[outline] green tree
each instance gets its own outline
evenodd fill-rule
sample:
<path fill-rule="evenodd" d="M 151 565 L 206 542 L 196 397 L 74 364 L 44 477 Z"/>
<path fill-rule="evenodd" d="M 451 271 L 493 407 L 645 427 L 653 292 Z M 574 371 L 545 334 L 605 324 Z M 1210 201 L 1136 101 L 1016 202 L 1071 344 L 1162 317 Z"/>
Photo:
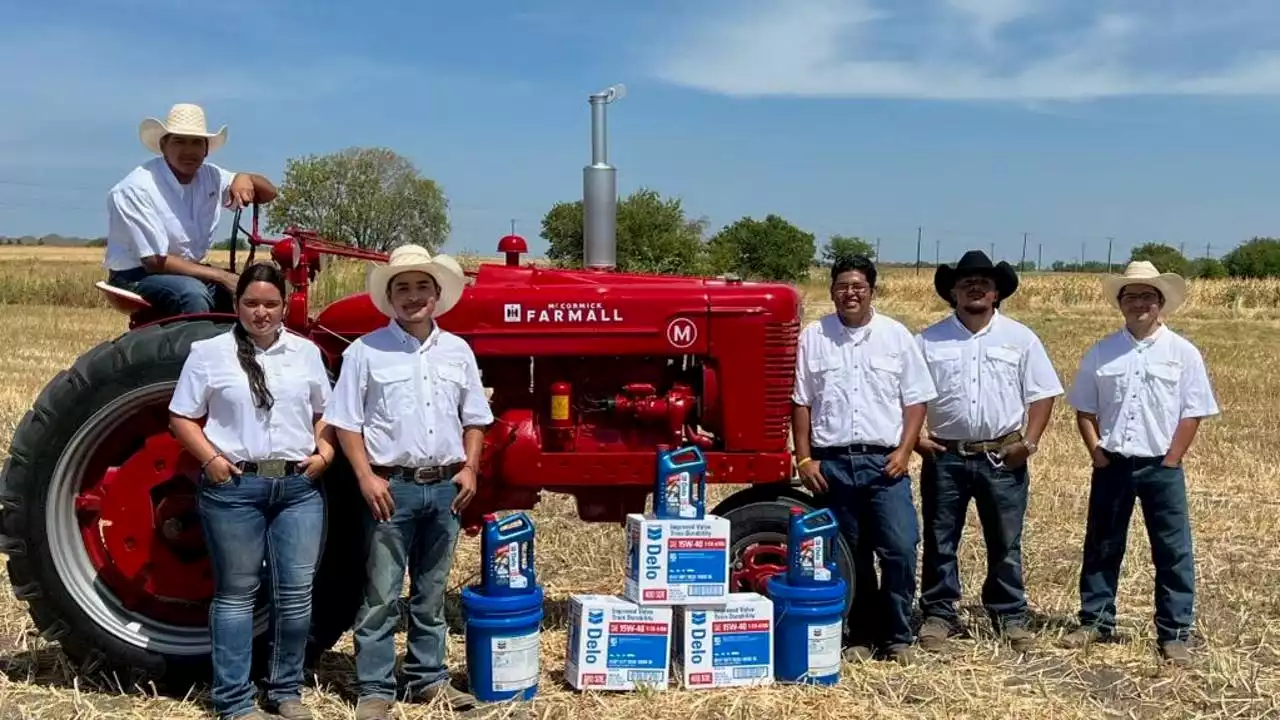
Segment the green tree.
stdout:
<path fill-rule="evenodd" d="M 1171 272 L 1186 276 L 1191 275 L 1191 264 L 1178 249 L 1165 244 L 1155 243 L 1146 243 L 1132 250 L 1129 261 L 1148 261 L 1155 265 L 1160 272 Z"/>
<path fill-rule="evenodd" d="M 1280 240 L 1266 237 L 1257 237 L 1231 251 L 1223 258 L 1223 263 L 1230 275 L 1236 277 L 1256 278 L 1280 276 Z"/>
<path fill-rule="evenodd" d="M 776 214 L 768 214 L 763 221 L 745 217 L 721 229 L 708 243 L 712 267 L 718 272 L 734 272 L 744 277 L 754 277 L 778 281 L 798 282 L 807 277 L 810 261 L 816 250 L 815 236 L 798 228 Z"/>
<path fill-rule="evenodd" d="M 1223 262 L 1215 258 L 1207 257 L 1202 257 L 1195 260 L 1191 263 L 1192 270 L 1194 277 L 1198 278 L 1211 279 L 1224 278 L 1228 276 L 1228 272 Z"/>
<path fill-rule="evenodd" d="M 706 273 L 703 239 L 705 220 L 686 218 L 682 203 L 678 198 L 663 199 L 655 190 L 640 188 L 618 202 L 616 224 L 616 264 L 620 271 L 689 275 Z M 579 201 L 557 203 L 547 212 L 541 223 L 541 236 L 549 242 L 548 259 L 561 267 L 581 267 L 583 263 L 584 217 L 583 202 Z"/>
<path fill-rule="evenodd" d="M 826 266 L 834 265 L 838 260 L 858 255 L 862 255 L 875 260 L 875 249 L 871 244 L 856 236 L 846 236 L 837 234 L 831 236 L 823 249 L 823 259 Z"/>
<path fill-rule="evenodd" d="M 440 186 L 433 180 L 423 177 L 409 160 L 386 148 L 349 148 L 335 153 L 289 160 L 275 201 L 268 206 L 267 231 L 278 232 L 291 225 L 314 230 L 331 241 L 384 252 L 408 243 L 421 245 L 436 253 L 450 232 L 446 200 Z"/>

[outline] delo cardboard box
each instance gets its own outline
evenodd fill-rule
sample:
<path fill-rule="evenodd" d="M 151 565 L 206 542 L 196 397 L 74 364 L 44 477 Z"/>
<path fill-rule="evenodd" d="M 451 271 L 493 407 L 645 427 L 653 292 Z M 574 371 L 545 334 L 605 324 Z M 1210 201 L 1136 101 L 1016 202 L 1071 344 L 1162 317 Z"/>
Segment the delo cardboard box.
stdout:
<path fill-rule="evenodd" d="M 689 604 L 716 605 L 723 603 L 729 595 L 729 555 L 730 523 L 728 519 L 708 514 L 702 519 L 657 519 L 650 513 L 632 513 L 626 517 L 627 556 L 623 597 L 642 606 L 664 606 Z"/>
<path fill-rule="evenodd" d="M 676 655 L 674 672 L 683 687 L 693 689 L 764 685 L 774 683 L 773 647 L 773 603 L 769 598 L 753 592 L 729 594 L 726 604 L 716 607 L 684 606 L 676 609 Z"/>
<path fill-rule="evenodd" d="M 566 681 L 577 690 L 634 690 L 641 686 L 662 690 L 667 688 L 669 680 L 673 612 L 670 608 L 654 607 L 641 607 L 618 596 L 598 595 L 571 595 L 569 605 L 569 632 L 565 671 Z"/>

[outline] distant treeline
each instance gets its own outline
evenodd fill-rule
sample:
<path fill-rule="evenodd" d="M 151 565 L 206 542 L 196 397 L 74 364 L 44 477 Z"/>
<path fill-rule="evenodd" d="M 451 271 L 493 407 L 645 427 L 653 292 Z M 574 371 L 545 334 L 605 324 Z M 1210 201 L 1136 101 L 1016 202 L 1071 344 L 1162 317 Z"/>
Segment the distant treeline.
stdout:
<path fill-rule="evenodd" d="M 40 237 L 30 235 L 18 237 L 0 236 L 0 245 L 16 245 L 70 247 L 106 247 L 106 237 L 88 238 L 72 236 L 63 236 L 55 234 L 48 234 Z"/>

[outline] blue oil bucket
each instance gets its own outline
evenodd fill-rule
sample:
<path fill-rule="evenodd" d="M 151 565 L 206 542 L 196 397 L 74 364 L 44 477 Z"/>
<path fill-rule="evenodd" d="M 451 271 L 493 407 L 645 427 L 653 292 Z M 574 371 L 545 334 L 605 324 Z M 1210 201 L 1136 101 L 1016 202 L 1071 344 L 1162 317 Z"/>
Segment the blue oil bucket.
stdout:
<path fill-rule="evenodd" d="M 461 596 L 464 621 L 466 665 L 471 693 L 481 702 L 498 702 L 514 698 L 529 699 L 536 695 L 541 670 L 540 655 L 540 628 L 543 617 L 543 589 L 536 585 L 531 592 L 512 595 L 491 596 L 480 593 L 476 586 L 463 588 Z"/>
<path fill-rule="evenodd" d="M 837 539 L 838 523 L 833 512 L 825 508 L 806 513 L 800 507 L 793 507 L 789 518 L 788 535 L 788 558 L 787 581 L 792 586 L 810 586 L 829 583 L 838 575 L 835 559 L 835 546 Z"/>
<path fill-rule="evenodd" d="M 841 668 L 844 606 L 847 584 L 838 574 L 832 582 L 810 586 L 794 586 L 787 583 L 784 575 L 775 575 L 766 582 L 766 591 L 774 604 L 775 681 L 782 683 L 832 685 L 839 681 Z"/>
<path fill-rule="evenodd" d="M 532 593 L 536 585 L 536 574 L 534 568 L 534 525 L 527 513 L 519 512 L 500 519 L 493 513 L 485 515 L 481 543 L 482 574 L 480 589 L 486 595 L 494 596 Z"/>
<path fill-rule="evenodd" d="M 660 519 L 683 519 L 702 520 L 705 514 L 706 460 L 697 446 L 689 446 L 673 450 L 659 445 L 658 450 L 657 474 L 654 492 L 654 517 Z"/>

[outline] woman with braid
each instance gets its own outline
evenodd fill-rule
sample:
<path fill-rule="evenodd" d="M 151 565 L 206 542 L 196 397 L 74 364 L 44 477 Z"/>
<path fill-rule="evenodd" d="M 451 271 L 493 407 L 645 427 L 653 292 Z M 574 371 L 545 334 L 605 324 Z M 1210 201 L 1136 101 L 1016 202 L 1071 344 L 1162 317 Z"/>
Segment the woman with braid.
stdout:
<path fill-rule="evenodd" d="M 310 623 L 312 582 L 321 540 L 325 507 L 315 480 L 333 460 L 335 445 L 332 433 L 320 419 L 330 394 L 329 379 L 318 348 L 308 340 L 283 330 L 285 282 L 276 266 L 260 262 L 245 269 L 234 292 L 238 320 L 230 331 L 192 344 L 169 406 L 173 434 L 202 467 L 198 504 L 213 571 L 215 593 L 210 612 L 213 674 L 212 700 L 218 719 L 263 718 L 255 706 L 255 692 L 250 680 L 255 601 L 265 559 L 270 592 L 271 625 L 264 708 L 285 718 L 311 718 L 300 700 L 304 655 Z"/>

